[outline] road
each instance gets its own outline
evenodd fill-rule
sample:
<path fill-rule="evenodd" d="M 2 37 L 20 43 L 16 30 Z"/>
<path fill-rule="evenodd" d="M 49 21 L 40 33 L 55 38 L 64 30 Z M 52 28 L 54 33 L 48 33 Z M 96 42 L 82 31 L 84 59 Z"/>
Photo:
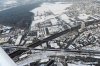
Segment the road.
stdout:
<path fill-rule="evenodd" d="M 74 56 L 86 57 L 90 57 L 90 54 L 92 59 L 95 59 L 95 57 L 99 57 L 100 55 L 100 51 L 92 51 L 78 50 L 68 50 L 62 51 L 63 50 L 54 51 L 47 50 L 49 51 L 47 51 L 35 50 L 32 52 L 34 53 L 34 51 L 37 52 L 35 51 L 40 52 L 35 54 L 32 54 L 28 57 L 22 60 L 17 62 L 17 65 L 19 66 L 23 66 L 27 64 L 29 64 L 33 62 L 37 62 L 35 61 L 42 59 L 47 59 L 48 58 L 49 60 L 49 57 L 53 56 L 57 57 L 56 56 L 58 57 L 63 56 L 69 56 L 76 57 Z M 92 56 L 91 52 L 92 53 L 94 54 Z M 100 59 L 100 58 L 98 59 L 99 61 Z M 99 56 L 97 56 L 97 55 L 98 55 Z M 91 59 L 91 61 L 92 61 L 92 60 Z M 95 62 L 96 62 L 96 61 L 95 60 Z"/>
<path fill-rule="evenodd" d="M 37 41 L 37 42 L 32 44 L 26 47 L 30 47 L 34 48 L 38 46 L 43 44 L 44 43 L 52 40 L 65 34 L 71 31 L 77 30 L 80 29 L 81 25 L 82 24 L 78 24 L 80 25 L 74 26 L 71 28 L 67 29 L 63 31 L 52 35 L 42 40 Z M 8 55 L 12 58 L 13 58 L 17 56 L 23 54 L 21 53 L 28 51 L 26 50 L 18 50 Z M 100 20 L 95 20 L 97 21 L 89 21 L 84 24 L 87 26 L 91 25 L 95 23 L 100 23 Z"/>

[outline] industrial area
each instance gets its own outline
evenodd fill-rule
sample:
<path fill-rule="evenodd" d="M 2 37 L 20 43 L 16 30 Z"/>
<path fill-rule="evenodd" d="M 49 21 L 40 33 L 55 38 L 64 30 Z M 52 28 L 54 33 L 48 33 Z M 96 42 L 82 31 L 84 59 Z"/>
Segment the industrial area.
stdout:
<path fill-rule="evenodd" d="M 33 9 L 32 8 L 29 12 L 33 14 L 31 17 L 31 24 L 29 24 L 23 21 L 22 23 L 24 23 L 29 27 L 27 28 L 21 28 L 14 26 L 9 26 L 1 24 L 0 25 L 0 66 L 44 66 L 100 66 L 100 1 L 98 0 L 74 0 L 58 0 L 60 1 L 54 0 L 44 0 L 41 2 L 41 0 L 37 0 L 39 1 L 34 1 L 36 2 L 34 3 L 39 2 L 42 3 L 37 7 Z M 20 24 L 23 25 L 25 24 Z"/>

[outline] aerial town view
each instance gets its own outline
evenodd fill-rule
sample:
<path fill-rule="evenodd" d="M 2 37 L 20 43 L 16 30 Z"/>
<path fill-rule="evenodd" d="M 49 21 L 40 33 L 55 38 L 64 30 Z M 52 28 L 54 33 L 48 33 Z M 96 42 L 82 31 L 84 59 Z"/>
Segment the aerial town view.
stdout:
<path fill-rule="evenodd" d="M 0 66 L 100 66 L 100 0 L 0 0 Z"/>

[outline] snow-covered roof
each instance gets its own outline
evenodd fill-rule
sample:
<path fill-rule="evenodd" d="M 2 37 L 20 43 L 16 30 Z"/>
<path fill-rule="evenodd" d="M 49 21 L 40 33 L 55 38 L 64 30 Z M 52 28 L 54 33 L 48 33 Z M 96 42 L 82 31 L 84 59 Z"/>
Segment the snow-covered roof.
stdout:
<path fill-rule="evenodd" d="M 49 60 L 47 57 L 46 59 L 42 59 L 40 62 L 40 63 L 44 62 L 48 62 Z"/>
<path fill-rule="evenodd" d="M 40 46 L 36 46 L 38 47 L 35 47 L 35 49 L 42 49 L 44 48 Z"/>
<path fill-rule="evenodd" d="M 56 21 L 58 20 L 54 18 L 50 20 L 52 24 L 52 25 L 56 25 L 58 21 Z"/>
<path fill-rule="evenodd" d="M 69 19 L 69 18 L 66 14 L 62 14 L 60 17 L 64 20 Z"/>
<path fill-rule="evenodd" d="M 56 48 L 61 48 L 56 44 L 58 43 L 54 43 L 52 42 L 50 43 L 51 47 Z"/>
<path fill-rule="evenodd" d="M 59 27 L 57 26 L 51 26 L 53 27 L 48 27 L 49 32 L 51 33 L 58 32 L 59 31 Z"/>
<path fill-rule="evenodd" d="M 68 23 L 70 23 L 69 17 L 65 14 L 62 14 L 60 17 L 61 19 Z"/>
<path fill-rule="evenodd" d="M 88 19 L 89 15 L 85 14 L 81 14 L 77 17 L 80 19 L 84 20 Z"/>

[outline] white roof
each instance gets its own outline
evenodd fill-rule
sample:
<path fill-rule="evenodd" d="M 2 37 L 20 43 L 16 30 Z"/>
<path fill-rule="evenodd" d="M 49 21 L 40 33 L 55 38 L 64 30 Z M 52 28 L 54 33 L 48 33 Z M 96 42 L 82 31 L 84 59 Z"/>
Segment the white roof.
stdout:
<path fill-rule="evenodd" d="M 35 49 L 42 49 L 44 48 L 40 46 L 36 46 L 38 47 L 35 47 Z"/>
<path fill-rule="evenodd" d="M 17 39 L 16 40 L 15 45 L 18 45 L 20 43 L 22 36 L 23 35 L 19 35 Z"/>
<path fill-rule="evenodd" d="M 69 19 L 69 18 L 66 14 L 62 14 L 60 17 L 64 20 Z"/>
<path fill-rule="evenodd" d="M 51 26 L 53 27 L 48 27 L 48 29 L 50 33 L 59 31 L 59 27 L 57 26 Z"/>
<path fill-rule="evenodd" d="M 60 18 L 68 23 L 70 23 L 69 17 L 65 14 L 62 14 L 60 17 Z"/>
<path fill-rule="evenodd" d="M 61 48 L 56 44 L 58 43 L 54 43 L 52 42 L 50 43 L 51 47 L 56 48 Z"/>
<path fill-rule="evenodd" d="M 56 21 L 58 20 L 54 18 L 52 19 L 51 20 L 52 25 L 56 25 L 58 21 Z"/>
<path fill-rule="evenodd" d="M 80 19 L 84 20 L 88 19 L 89 15 L 85 14 L 81 14 L 77 17 Z"/>
<path fill-rule="evenodd" d="M 41 62 L 46 62 L 50 60 L 47 58 L 45 59 L 43 59 L 39 62 L 43 63 Z"/>

